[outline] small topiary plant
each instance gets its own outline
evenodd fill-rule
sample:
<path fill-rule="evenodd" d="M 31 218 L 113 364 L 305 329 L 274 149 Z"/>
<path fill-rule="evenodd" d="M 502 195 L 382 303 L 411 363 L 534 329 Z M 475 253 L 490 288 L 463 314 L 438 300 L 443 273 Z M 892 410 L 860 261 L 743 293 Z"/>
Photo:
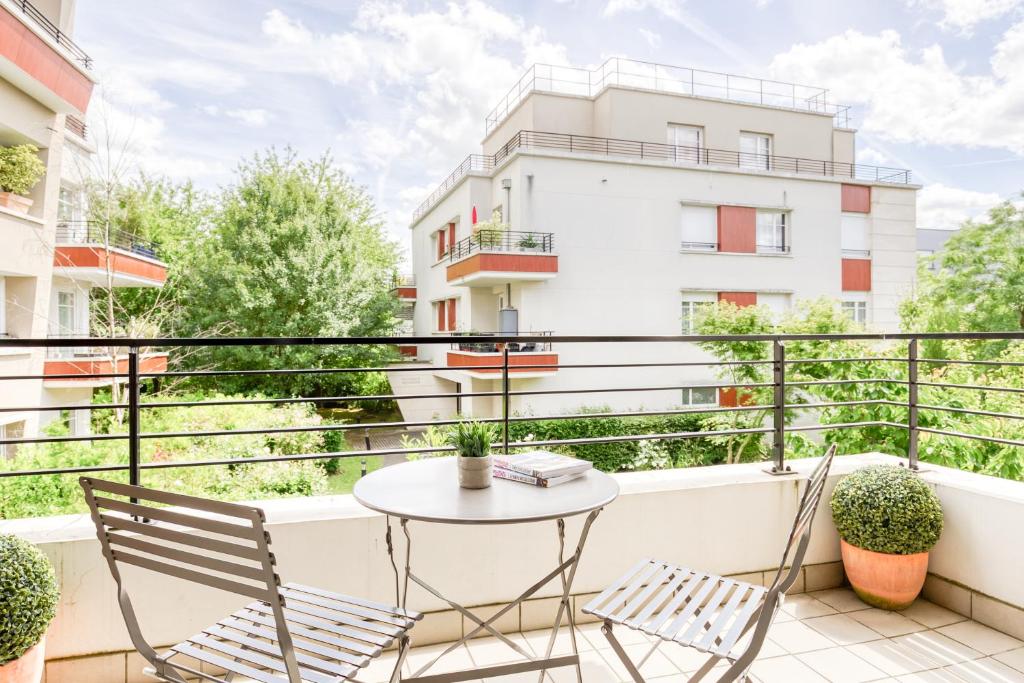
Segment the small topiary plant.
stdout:
<path fill-rule="evenodd" d="M 833 520 L 841 538 L 848 543 L 863 549 L 880 553 L 907 555 L 928 551 L 937 543 L 943 528 L 943 512 L 937 496 L 928 485 L 906 468 L 890 465 L 878 465 L 857 470 L 840 481 L 835 488 L 831 500 Z"/>
<path fill-rule="evenodd" d="M 59 593 L 53 568 L 44 554 L 29 542 L 14 536 L 0 534 L 0 665 L 19 658 L 40 641 L 56 612 Z"/>
<path fill-rule="evenodd" d="M 45 173 L 45 166 L 38 156 L 38 148 L 30 144 L 25 144 L 9 147 L 0 147 L 0 191 L 11 192 L 18 195 L 26 195 L 35 186 Z"/>
<path fill-rule="evenodd" d="M 464 457 L 485 457 L 490 455 L 490 448 L 495 436 L 493 426 L 489 423 L 468 421 L 458 423 L 450 429 L 447 439 L 447 443 L 455 448 L 458 454 Z"/>

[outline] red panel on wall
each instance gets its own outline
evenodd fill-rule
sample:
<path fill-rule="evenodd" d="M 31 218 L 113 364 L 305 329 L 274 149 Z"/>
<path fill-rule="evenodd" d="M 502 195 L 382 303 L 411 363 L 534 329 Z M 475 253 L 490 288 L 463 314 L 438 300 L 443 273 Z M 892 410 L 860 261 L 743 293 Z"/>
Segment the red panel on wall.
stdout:
<path fill-rule="evenodd" d="M 448 246 L 449 250 L 453 249 L 455 245 L 456 239 L 456 232 L 454 223 L 449 223 L 448 228 Z"/>
<path fill-rule="evenodd" d="M 456 330 L 456 309 L 457 299 L 447 299 L 447 316 L 448 330 L 452 331 Z"/>
<path fill-rule="evenodd" d="M 841 189 L 841 210 L 845 212 L 853 212 L 870 213 L 871 203 L 871 186 L 842 184 Z"/>
<path fill-rule="evenodd" d="M 718 292 L 718 302 L 730 302 L 737 306 L 742 307 L 757 305 L 757 296 L 756 292 Z"/>
<path fill-rule="evenodd" d="M 69 62 L 67 58 L 26 27 L 7 10 L 0 10 L 0 57 L 8 59 L 23 71 L 45 86 L 62 99 L 79 111 L 85 112 L 88 106 L 93 86 L 92 82 Z"/>
<path fill-rule="evenodd" d="M 746 406 L 753 405 L 754 398 L 751 392 L 745 390 L 738 393 L 736 388 L 719 388 L 719 405 L 722 407 L 737 407 L 741 405 Z"/>
<path fill-rule="evenodd" d="M 446 331 L 446 305 L 445 301 L 441 301 L 434 303 L 437 311 L 437 331 Z"/>
<path fill-rule="evenodd" d="M 446 229 L 440 229 L 437 234 L 437 259 L 440 260 L 444 257 L 447 249 Z"/>
<path fill-rule="evenodd" d="M 871 259 L 850 259 L 844 258 L 842 261 L 842 291 L 871 291 Z"/>
<path fill-rule="evenodd" d="M 718 233 L 719 251 L 724 252 L 752 253 L 756 252 L 756 209 L 749 207 L 725 206 L 718 206 Z"/>

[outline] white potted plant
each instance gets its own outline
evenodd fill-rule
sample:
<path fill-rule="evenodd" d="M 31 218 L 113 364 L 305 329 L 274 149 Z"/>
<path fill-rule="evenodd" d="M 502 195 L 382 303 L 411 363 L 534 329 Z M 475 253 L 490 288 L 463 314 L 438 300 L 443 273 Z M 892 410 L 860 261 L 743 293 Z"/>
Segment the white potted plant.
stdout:
<path fill-rule="evenodd" d="M 459 485 L 464 488 L 471 489 L 482 489 L 491 486 L 493 465 L 490 450 L 494 434 L 491 424 L 470 421 L 459 423 L 452 428 L 448 436 L 448 443 L 456 448 L 457 454 Z"/>
<path fill-rule="evenodd" d="M 27 214 L 34 202 L 26 196 L 45 174 L 45 166 L 38 156 L 38 148 L 29 144 L 7 147 L 0 147 L 0 206 Z"/>
<path fill-rule="evenodd" d="M 56 612 L 59 593 L 53 567 L 41 551 L 23 539 L 10 535 L 0 535 L 0 683 L 41 683 L 44 667 L 45 633 Z"/>

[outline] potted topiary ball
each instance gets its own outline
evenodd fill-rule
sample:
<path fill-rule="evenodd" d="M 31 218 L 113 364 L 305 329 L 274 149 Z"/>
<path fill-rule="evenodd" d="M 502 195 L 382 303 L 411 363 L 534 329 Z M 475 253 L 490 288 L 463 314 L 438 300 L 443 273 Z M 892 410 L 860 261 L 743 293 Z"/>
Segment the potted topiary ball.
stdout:
<path fill-rule="evenodd" d="M 448 436 L 448 443 L 455 447 L 458 457 L 458 479 L 461 487 L 471 489 L 480 489 L 489 487 L 492 482 L 492 458 L 490 454 L 490 448 L 494 435 L 492 426 L 488 423 L 474 422 L 460 422 L 451 429 Z"/>
<path fill-rule="evenodd" d="M 23 144 L 10 147 L 0 147 L 0 206 L 26 214 L 34 202 L 26 196 L 45 174 L 45 166 L 38 156 L 38 148 L 30 144 Z"/>
<path fill-rule="evenodd" d="M 56 612 L 59 594 L 53 568 L 43 553 L 27 541 L 14 536 L 0 534 L 0 683 L 39 683 L 42 679 L 44 663 L 45 633 Z"/>
<path fill-rule="evenodd" d="M 881 465 L 863 468 L 842 479 L 836 486 L 831 499 L 833 520 L 841 539 L 841 553 L 847 577 L 857 595 L 869 605 L 890 610 L 904 609 L 913 603 L 923 586 L 927 572 L 929 551 L 939 539 L 943 526 L 943 512 L 937 496 L 927 484 L 906 468 L 892 465 Z"/>

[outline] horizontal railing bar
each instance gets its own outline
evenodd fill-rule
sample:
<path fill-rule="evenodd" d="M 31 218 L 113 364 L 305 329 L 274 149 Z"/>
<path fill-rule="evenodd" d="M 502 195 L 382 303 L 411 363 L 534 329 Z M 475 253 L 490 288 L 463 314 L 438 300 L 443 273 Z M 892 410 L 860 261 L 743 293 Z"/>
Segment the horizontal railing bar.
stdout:
<path fill-rule="evenodd" d="M 13 412 L 28 412 L 74 410 L 122 409 L 126 409 L 129 407 L 127 403 L 109 403 L 107 404 L 81 404 L 45 406 L 21 407 L 0 407 L 0 413 Z"/>
<path fill-rule="evenodd" d="M 907 404 L 903 402 L 892 401 L 887 399 L 866 399 L 857 401 L 842 401 L 800 404 L 785 404 L 784 409 L 806 409 L 836 407 L 842 407 L 862 405 L 891 405 L 905 407 Z"/>
<path fill-rule="evenodd" d="M 982 391 L 988 391 L 1012 393 L 1024 393 L 1024 388 L 1002 387 L 960 384 L 934 382 L 918 381 L 917 384 L 921 386 L 928 386 L 952 389 L 977 390 Z"/>
<path fill-rule="evenodd" d="M 98 441 L 127 440 L 130 436 L 126 433 L 116 433 L 114 434 L 82 435 L 78 436 L 63 436 L 33 437 L 13 439 L 4 439 L 0 440 L 0 445 L 30 444 L 45 443 L 79 442 L 84 441 Z"/>
<path fill-rule="evenodd" d="M 834 429 L 841 429 L 872 426 L 884 426 L 883 423 L 875 421 L 866 421 L 864 422 L 840 423 L 790 426 L 785 427 L 787 432 L 814 431 L 818 431 Z M 900 426 L 905 428 L 905 424 Z"/>
<path fill-rule="evenodd" d="M 938 359 L 922 358 L 917 361 L 921 363 L 944 364 L 983 365 L 994 366 L 1020 367 L 1024 365 L 1024 361 L 1005 361 L 983 360 Z"/>
<path fill-rule="evenodd" d="M 384 372 L 436 372 L 440 367 L 431 364 L 413 367 L 378 367 L 356 368 L 327 368 L 263 370 L 214 370 L 158 372 L 139 373 L 139 378 L 170 377 L 205 377 L 228 376 L 261 376 L 268 375 L 272 376 L 314 374 L 338 374 Z M 458 370 L 495 370 L 495 365 L 481 365 L 479 366 L 458 366 Z"/>
<path fill-rule="evenodd" d="M 904 363 L 908 362 L 908 358 L 876 357 L 848 358 L 796 359 L 782 361 L 786 364 L 804 364 L 823 363 L 846 362 L 895 362 Z"/>
<path fill-rule="evenodd" d="M 0 375 L 0 381 L 7 381 L 16 380 L 20 381 L 37 380 L 79 380 L 84 381 L 96 379 L 110 379 L 119 378 L 121 379 L 129 377 L 127 373 L 65 373 L 61 374 L 11 375 Z M 76 362 L 72 359 L 61 359 L 46 359 L 47 361 L 66 362 Z M 0 348 L 3 348 L 3 340 L 0 340 Z"/>
<path fill-rule="evenodd" d="M 249 399 L 229 399 L 206 401 L 147 402 L 139 405 L 142 409 L 151 408 L 188 407 L 241 405 L 260 404 L 320 403 L 380 400 L 449 398 L 462 397 L 477 397 L 500 396 L 501 391 L 474 392 L 396 395 L 344 396 L 283 398 Z"/>
<path fill-rule="evenodd" d="M 1024 441 L 998 438 L 966 433 L 962 432 L 942 430 L 918 426 L 918 431 L 940 435 L 977 440 L 987 442 L 1013 446 L 1024 447 Z"/>
<path fill-rule="evenodd" d="M 932 410 L 964 414 L 999 418 L 1024 420 L 1024 415 L 990 411 L 969 409 L 923 404 L 918 404 L 917 407 L 922 410 Z"/>
<path fill-rule="evenodd" d="M 771 383 L 739 383 L 737 384 L 696 384 L 672 386 L 648 387 L 601 388 L 593 389 L 567 389 L 523 391 L 508 391 L 509 396 L 547 395 L 558 394 L 606 393 L 653 391 L 675 391 L 685 389 L 739 388 L 746 389 L 769 387 L 775 386 Z"/>
<path fill-rule="evenodd" d="M 854 384 L 887 383 L 900 384 L 908 384 L 907 380 L 892 379 L 886 378 L 867 378 L 863 379 L 831 380 L 786 381 L 786 387 L 801 386 L 843 385 Z"/>

